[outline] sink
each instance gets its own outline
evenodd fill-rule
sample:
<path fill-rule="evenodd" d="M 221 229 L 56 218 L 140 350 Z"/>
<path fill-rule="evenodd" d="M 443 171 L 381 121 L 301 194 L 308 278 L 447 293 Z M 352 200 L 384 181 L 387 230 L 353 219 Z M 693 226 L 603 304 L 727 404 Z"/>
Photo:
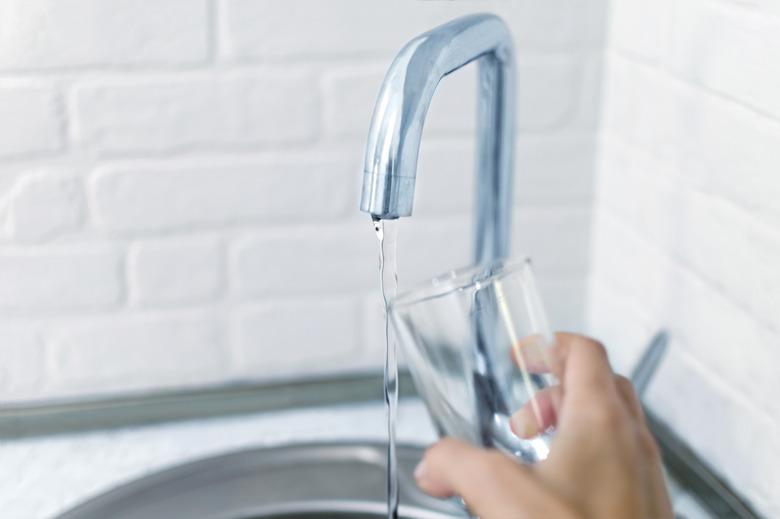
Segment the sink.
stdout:
<path fill-rule="evenodd" d="M 386 517 L 385 443 L 316 443 L 239 451 L 184 464 L 149 475 L 118 487 L 79 505 L 63 514 L 59 519 L 147 519 L 180 517 L 190 519 L 248 519 L 252 518 L 307 519 L 332 518 L 358 519 Z M 455 500 L 437 500 L 417 490 L 412 473 L 423 452 L 421 448 L 407 445 L 398 445 L 400 504 L 400 516 L 412 519 L 440 519 L 466 516 Z"/>

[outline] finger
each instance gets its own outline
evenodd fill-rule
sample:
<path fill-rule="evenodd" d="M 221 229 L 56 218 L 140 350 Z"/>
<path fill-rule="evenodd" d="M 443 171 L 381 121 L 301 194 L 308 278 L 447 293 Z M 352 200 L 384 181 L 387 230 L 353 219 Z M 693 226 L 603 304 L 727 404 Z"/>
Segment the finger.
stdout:
<path fill-rule="evenodd" d="M 418 485 L 426 492 L 437 497 L 447 497 L 457 494 L 465 500 L 471 512 L 481 517 L 524 517 L 521 507 L 538 499 L 542 488 L 527 468 L 505 455 L 497 451 L 478 448 L 461 441 L 446 437 L 429 449 L 415 472 Z"/>
<path fill-rule="evenodd" d="M 510 353 L 513 362 L 517 367 L 530 373 L 539 374 L 550 373 L 552 369 L 551 360 L 549 351 L 552 345 L 545 337 L 539 334 L 535 334 L 527 336 L 522 339 L 511 349 Z"/>
<path fill-rule="evenodd" d="M 514 433 L 523 438 L 531 438 L 540 434 L 550 427 L 557 425 L 557 417 L 563 397 L 563 391 L 561 386 L 553 386 L 539 391 L 534 396 L 535 402 L 529 401 L 513 414 L 510 418 L 510 425 Z M 623 376 L 615 375 L 614 379 L 618 392 L 632 417 L 636 419 L 643 426 L 645 422 L 641 403 L 630 381 Z"/>
<path fill-rule="evenodd" d="M 612 370 L 609 364 L 606 351 L 602 343 L 581 335 L 561 332 L 556 334 L 556 344 L 551 351 L 551 357 L 553 373 L 561 380 L 567 394 L 567 401 L 571 398 L 576 400 L 598 398 L 616 393 Z"/>
<path fill-rule="evenodd" d="M 648 427 L 640 399 L 631 381 L 623 376 L 615 375 L 615 383 L 619 394 L 629 412 L 636 421 L 638 430 L 638 440 L 642 455 L 651 497 L 650 502 L 655 508 L 652 512 L 652 517 L 672 517 L 672 511 L 664 478 L 660 453 L 656 442 Z"/>
<path fill-rule="evenodd" d="M 652 447 L 656 454 L 651 457 L 647 467 L 650 473 L 649 478 L 651 502 L 655 508 L 651 513 L 651 517 L 673 517 L 673 511 L 668 491 L 660 454 L 654 439 L 647 429 L 647 432 L 650 437 Z"/>
<path fill-rule="evenodd" d="M 535 402 L 529 401 L 510 417 L 510 425 L 515 434 L 523 438 L 531 438 L 537 436 L 547 429 L 557 424 L 557 415 L 561 402 L 563 394 L 561 386 L 553 386 L 537 392 L 534 396 Z"/>
<path fill-rule="evenodd" d="M 645 426 L 645 419 L 641 403 L 632 383 L 626 377 L 619 375 L 615 375 L 615 385 L 622 400 L 623 401 L 632 417 L 638 421 L 641 425 Z"/>

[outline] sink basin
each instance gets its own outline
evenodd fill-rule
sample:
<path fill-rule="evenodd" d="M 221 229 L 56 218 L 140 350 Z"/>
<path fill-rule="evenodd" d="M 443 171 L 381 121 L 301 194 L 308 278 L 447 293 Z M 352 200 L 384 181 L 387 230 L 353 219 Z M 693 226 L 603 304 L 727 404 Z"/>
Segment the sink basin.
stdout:
<path fill-rule="evenodd" d="M 332 518 L 358 519 L 386 517 L 385 445 L 376 443 L 326 444 L 320 443 L 256 449 L 226 454 L 177 466 L 142 478 L 111 490 L 64 513 L 60 519 L 147 519 L 180 517 L 189 519 Z M 422 454 L 422 448 L 401 445 L 398 449 L 400 494 L 401 498 L 400 516 L 412 519 L 437 519 L 464 517 L 464 510 L 453 500 L 445 501 L 432 498 L 417 490 L 412 473 Z"/>

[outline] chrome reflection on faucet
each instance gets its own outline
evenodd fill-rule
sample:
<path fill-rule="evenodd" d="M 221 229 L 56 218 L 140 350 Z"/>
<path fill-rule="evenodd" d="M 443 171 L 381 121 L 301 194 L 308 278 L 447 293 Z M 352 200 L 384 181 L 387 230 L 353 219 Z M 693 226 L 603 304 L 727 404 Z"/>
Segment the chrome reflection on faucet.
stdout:
<path fill-rule="evenodd" d="M 508 28 L 496 15 L 478 14 L 457 19 L 423 34 L 409 42 L 399 53 L 386 74 L 372 117 L 364 159 L 362 195 L 360 209 L 379 219 L 393 219 L 412 215 L 412 211 L 418 155 L 425 118 L 436 87 L 443 77 L 477 59 L 479 67 L 477 138 L 477 187 L 475 257 L 477 262 L 504 257 L 508 251 L 511 216 L 515 97 L 515 71 L 512 40 Z"/>

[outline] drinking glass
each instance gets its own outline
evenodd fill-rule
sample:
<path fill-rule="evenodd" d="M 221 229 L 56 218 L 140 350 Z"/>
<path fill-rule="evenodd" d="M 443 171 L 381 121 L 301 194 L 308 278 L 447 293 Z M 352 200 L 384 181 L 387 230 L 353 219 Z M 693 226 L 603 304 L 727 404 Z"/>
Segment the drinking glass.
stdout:
<path fill-rule="evenodd" d="M 450 272 L 397 297 L 389 306 L 390 319 L 406 358 L 410 373 L 440 435 L 452 436 L 481 446 L 498 448 L 529 464 L 547 458 L 553 428 L 542 429 L 544 423 L 550 423 L 551 399 L 539 399 L 540 391 L 558 383 L 550 371 L 550 350 L 553 340 L 529 261 L 523 260 L 499 260 Z M 521 409 L 535 419 L 540 431 L 531 438 L 524 438 L 514 432 L 510 424 L 512 414 Z"/>

